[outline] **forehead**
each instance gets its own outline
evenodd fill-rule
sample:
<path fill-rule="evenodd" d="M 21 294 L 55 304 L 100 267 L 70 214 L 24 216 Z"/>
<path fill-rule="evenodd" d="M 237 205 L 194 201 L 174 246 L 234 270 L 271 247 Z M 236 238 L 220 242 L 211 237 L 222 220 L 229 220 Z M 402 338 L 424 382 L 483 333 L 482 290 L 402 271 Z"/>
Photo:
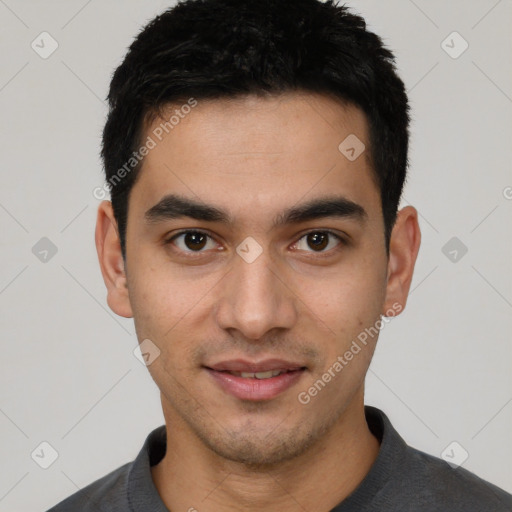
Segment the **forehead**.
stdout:
<path fill-rule="evenodd" d="M 268 98 L 249 96 L 235 99 L 195 100 L 195 106 L 184 108 L 187 103 L 170 105 L 161 117 L 156 118 L 146 127 L 143 142 L 151 141 L 152 147 L 144 158 L 138 179 L 132 192 L 135 206 L 150 206 L 156 203 L 166 194 L 175 193 L 195 198 L 210 204 L 221 203 L 234 211 L 244 206 L 262 212 L 269 210 L 277 211 L 285 206 L 328 193 L 338 192 L 354 202 L 370 204 L 380 200 L 370 161 L 367 120 L 361 110 L 322 95 L 303 93 L 286 93 Z"/>

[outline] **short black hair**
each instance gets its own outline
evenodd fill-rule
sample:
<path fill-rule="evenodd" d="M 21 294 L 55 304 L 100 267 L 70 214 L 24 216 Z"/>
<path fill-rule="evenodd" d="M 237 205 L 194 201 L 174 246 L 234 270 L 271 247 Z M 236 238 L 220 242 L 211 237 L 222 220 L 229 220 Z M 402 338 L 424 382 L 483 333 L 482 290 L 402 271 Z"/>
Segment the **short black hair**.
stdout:
<path fill-rule="evenodd" d="M 108 95 L 109 111 L 103 133 L 101 155 L 119 233 L 122 252 L 126 260 L 126 229 L 129 194 L 136 181 L 143 160 L 137 152 L 143 143 L 146 126 L 169 105 L 205 99 L 217 99 L 239 97 L 251 94 L 262 96 L 297 91 L 325 94 L 358 107 L 365 113 L 369 128 L 369 154 L 376 181 L 380 189 L 386 247 L 388 251 L 391 232 L 395 221 L 408 166 L 409 106 L 404 84 L 397 73 L 393 53 L 383 45 L 381 38 L 367 29 L 365 19 L 330 0 L 184 0 L 157 16 L 144 27 L 132 43 L 122 63 L 113 74 Z"/>

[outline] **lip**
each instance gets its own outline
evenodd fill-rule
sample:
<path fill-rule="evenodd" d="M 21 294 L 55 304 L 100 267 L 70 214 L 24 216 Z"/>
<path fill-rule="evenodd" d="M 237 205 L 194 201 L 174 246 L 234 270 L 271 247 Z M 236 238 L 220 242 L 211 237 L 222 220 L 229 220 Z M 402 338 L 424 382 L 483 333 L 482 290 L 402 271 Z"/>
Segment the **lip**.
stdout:
<path fill-rule="evenodd" d="M 306 366 L 299 362 L 295 362 L 278 359 L 268 359 L 257 362 L 249 361 L 241 359 L 236 359 L 232 360 L 224 361 L 205 367 L 217 371 L 222 371 L 245 372 L 252 373 L 276 370 L 280 370 L 284 371 L 297 370 Z"/>
<path fill-rule="evenodd" d="M 298 363 L 275 359 L 269 359 L 258 363 L 241 360 L 236 360 L 226 361 L 210 366 L 204 367 L 216 383 L 224 391 L 241 400 L 258 401 L 270 400 L 276 397 L 291 387 L 299 381 L 306 370 L 306 367 Z M 269 371 L 272 370 L 281 370 L 285 372 L 277 376 L 264 379 L 250 378 L 245 378 L 227 373 L 231 371 L 252 373 Z"/>

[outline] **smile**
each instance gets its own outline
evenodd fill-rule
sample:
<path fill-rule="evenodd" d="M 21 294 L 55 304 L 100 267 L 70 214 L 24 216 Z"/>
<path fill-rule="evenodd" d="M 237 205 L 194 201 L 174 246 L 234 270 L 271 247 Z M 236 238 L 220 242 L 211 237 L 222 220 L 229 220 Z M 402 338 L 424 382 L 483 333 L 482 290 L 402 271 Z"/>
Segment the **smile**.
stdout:
<path fill-rule="evenodd" d="M 270 360 L 254 363 L 241 360 L 232 360 L 204 367 L 214 382 L 222 391 L 242 400 L 259 401 L 270 400 L 283 393 L 298 382 L 302 377 L 307 368 L 298 363 L 279 360 Z"/>

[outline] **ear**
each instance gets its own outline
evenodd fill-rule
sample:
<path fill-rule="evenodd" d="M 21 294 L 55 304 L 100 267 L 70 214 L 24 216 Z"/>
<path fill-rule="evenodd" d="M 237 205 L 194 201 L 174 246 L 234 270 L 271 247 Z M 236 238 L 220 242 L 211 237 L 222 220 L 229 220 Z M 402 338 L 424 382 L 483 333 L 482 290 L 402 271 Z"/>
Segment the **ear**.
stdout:
<path fill-rule="evenodd" d="M 418 220 L 418 212 L 413 206 L 407 206 L 398 212 L 396 221 L 391 234 L 388 267 L 388 273 L 386 291 L 386 296 L 383 308 L 382 314 L 386 316 L 386 312 L 393 311 L 399 314 L 405 307 L 413 275 L 414 268 L 421 241 L 421 235 Z"/>
<path fill-rule="evenodd" d="M 107 302 L 112 311 L 123 317 L 129 318 L 133 317 L 128 291 L 127 284 L 124 261 L 122 255 L 119 235 L 116 220 L 113 213 L 112 205 L 110 201 L 105 200 L 100 203 L 98 209 L 95 236 L 95 242 L 101 270 L 104 281 L 107 288 Z"/>

